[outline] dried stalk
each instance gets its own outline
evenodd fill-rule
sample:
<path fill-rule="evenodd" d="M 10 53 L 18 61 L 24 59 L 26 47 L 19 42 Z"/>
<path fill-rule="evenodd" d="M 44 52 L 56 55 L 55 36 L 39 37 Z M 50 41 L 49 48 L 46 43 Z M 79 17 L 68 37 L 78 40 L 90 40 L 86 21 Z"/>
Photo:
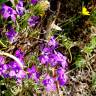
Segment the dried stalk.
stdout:
<path fill-rule="evenodd" d="M 19 66 L 23 69 L 24 66 L 23 65 L 21 61 L 16 57 L 11 54 L 4 52 L 0 50 L 0 55 L 8 56 L 9 57 L 16 61 Z"/>

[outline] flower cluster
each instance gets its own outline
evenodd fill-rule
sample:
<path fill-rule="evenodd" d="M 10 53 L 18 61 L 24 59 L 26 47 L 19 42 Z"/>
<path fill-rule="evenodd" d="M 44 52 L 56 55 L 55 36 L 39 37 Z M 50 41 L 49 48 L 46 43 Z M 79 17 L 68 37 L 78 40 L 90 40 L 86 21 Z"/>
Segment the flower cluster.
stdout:
<path fill-rule="evenodd" d="M 13 9 L 11 5 L 11 7 L 3 3 L 0 10 L 0 14 L 2 15 L 4 19 L 9 20 L 15 21 L 13 22 L 16 23 L 16 20 L 17 16 L 18 16 L 22 17 L 25 13 L 26 9 L 24 6 L 24 1 L 22 0 L 18 0 L 18 4 L 17 2 L 15 6 L 14 7 L 16 8 Z M 14 29 L 13 27 L 12 29 L 12 26 L 8 28 L 8 32 L 6 32 L 6 36 L 9 40 L 12 44 L 14 40 L 17 34 L 17 33 Z M 27 20 L 29 26 L 33 28 L 36 27 L 36 26 L 39 22 L 40 17 L 38 16 L 32 15 L 34 16 L 29 17 Z M 34 6 L 37 4 L 38 0 L 32 0 L 28 2 L 32 3 Z M 13 4 L 15 4 L 13 0 L 11 0 L 9 1 Z"/>
<path fill-rule="evenodd" d="M 53 70 L 48 70 L 52 72 L 50 72 L 46 71 L 44 74 L 39 72 L 38 66 L 35 66 L 35 64 L 28 68 L 27 67 L 25 68 L 26 64 L 25 66 L 24 59 L 25 53 L 21 50 L 20 49 L 16 50 L 15 55 L 16 56 L 12 56 L 18 58 L 17 60 L 20 61 L 21 65 L 20 67 L 18 63 L 17 61 L 12 60 L 6 64 L 5 59 L 5 57 L 1 56 L 0 57 L 0 76 L 4 77 L 5 78 L 15 79 L 17 82 L 22 83 L 22 80 L 26 78 L 29 79 L 29 78 L 36 82 L 35 83 L 39 82 L 38 84 L 42 82 L 42 83 L 47 91 L 52 91 L 56 90 L 57 86 L 58 83 L 60 87 L 65 85 L 67 83 L 68 77 L 65 73 L 68 66 L 67 62 L 67 58 L 63 54 L 56 50 L 57 46 L 58 48 L 58 44 L 56 41 L 54 36 L 52 36 L 49 41 L 43 44 L 45 46 L 40 46 L 43 47 L 39 50 L 41 50 L 41 53 L 39 57 L 38 58 L 40 62 L 40 65 L 45 66 L 46 66 L 45 68 L 49 67 Z M 17 35 L 18 34 L 15 29 L 19 30 L 19 27 L 26 23 L 26 20 L 29 27 L 24 28 L 26 29 L 30 27 L 33 28 L 34 28 L 37 26 L 41 18 L 40 15 L 41 17 L 40 13 L 38 16 L 31 12 L 34 12 L 35 8 L 32 9 L 34 10 L 28 10 L 28 8 L 30 8 L 34 7 L 39 2 L 43 3 L 42 0 L 40 2 L 38 1 L 40 0 L 31 0 L 27 1 L 21 0 L 17 0 L 17 2 L 16 2 L 13 0 L 9 0 L 12 5 L 13 6 L 9 6 L 9 5 L 5 3 L 5 4 L 3 3 L 0 10 L 0 13 L 4 19 L 4 21 L 6 21 L 9 23 L 5 26 L 7 26 L 7 31 L 5 34 L 9 41 L 12 43 L 14 42 L 15 38 Z M 44 5 L 47 9 L 48 7 L 45 5 L 49 3 L 48 2 L 45 4 L 42 4 L 42 8 Z M 14 27 L 12 27 L 13 22 L 16 26 L 17 25 L 14 29 Z M 20 24 L 20 26 L 18 22 L 21 22 Z M 21 67 L 22 65 L 23 67 L 22 69 Z M 22 27 L 20 30 L 23 29 Z M 47 0 L 43 1 L 46 2 L 46 1 Z M 28 4 L 25 3 L 27 2 Z M 23 6 L 26 5 L 28 6 Z M 27 16 L 26 14 L 27 12 Z M 20 21 L 24 21 L 22 22 Z M 26 69 L 23 69 L 24 68 Z M 41 72 L 41 69 L 40 71 Z"/>
<path fill-rule="evenodd" d="M 36 67 L 34 64 L 30 69 L 29 67 L 26 71 L 21 68 L 17 63 L 18 62 L 12 61 L 11 61 L 7 64 L 5 64 L 5 57 L 1 56 L 0 57 L 0 75 L 4 77 L 5 78 L 15 78 L 13 79 L 17 80 L 18 83 L 21 83 L 24 78 L 28 78 L 26 77 L 33 79 L 36 83 L 38 81 L 40 74 L 37 72 Z M 24 61 L 23 63 L 24 59 L 23 61 L 24 57 L 24 52 L 23 52 L 19 49 L 15 52 L 15 56 L 19 59 L 20 59 L 21 63 L 22 61 L 22 66 L 25 66 Z"/>
<path fill-rule="evenodd" d="M 26 74 L 23 69 L 21 69 L 21 67 L 17 64 L 17 62 L 14 61 L 11 61 L 8 64 L 5 64 L 4 60 L 5 61 L 4 57 L 2 57 L 1 55 L 0 60 L 2 62 L 0 63 L 0 68 L 1 70 L 0 70 L 0 75 L 2 75 L 4 78 L 9 78 L 10 77 L 10 78 L 13 78 L 13 77 L 18 80 L 18 81 L 25 77 L 25 75 Z M 21 60 L 23 60 L 23 58 L 22 58 L 23 55 L 21 50 L 18 50 L 16 51 L 15 56 Z M 23 64 L 23 63 L 22 63 Z M 24 66 L 24 65 L 23 66 Z"/>
<path fill-rule="evenodd" d="M 58 53 L 55 49 L 57 45 L 57 42 L 56 42 L 54 37 L 51 37 L 50 42 L 49 40 L 48 45 L 45 46 L 47 47 L 45 47 L 41 50 L 42 52 L 39 58 L 39 59 L 42 64 L 47 64 L 45 65 L 50 64 L 52 66 L 58 66 L 56 65 L 61 66 L 64 68 L 68 67 L 67 66 L 67 61 L 65 60 L 67 60 L 66 56 L 63 56 L 59 51 Z"/>
<path fill-rule="evenodd" d="M 40 63 L 46 65 L 46 66 L 50 66 L 55 69 L 56 69 L 56 73 L 55 71 L 56 77 L 54 78 L 52 78 L 49 74 L 45 76 L 45 80 L 44 78 L 43 83 L 47 90 L 53 90 L 54 89 L 55 91 L 55 86 L 57 86 L 53 83 L 58 82 L 59 82 L 60 87 L 61 86 L 64 86 L 66 83 L 68 78 L 66 74 L 65 74 L 68 64 L 67 65 L 67 60 L 66 56 L 65 56 L 59 52 L 58 52 L 55 50 L 58 44 L 55 39 L 56 38 L 52 37 L 51 38 L 47 44 L 45 44 L 45 48 L 44 46 L 41 50 L 42 51 L 40 56 L 39 57 Z M 53 89 L 51 88 L 54 87 Z"/>

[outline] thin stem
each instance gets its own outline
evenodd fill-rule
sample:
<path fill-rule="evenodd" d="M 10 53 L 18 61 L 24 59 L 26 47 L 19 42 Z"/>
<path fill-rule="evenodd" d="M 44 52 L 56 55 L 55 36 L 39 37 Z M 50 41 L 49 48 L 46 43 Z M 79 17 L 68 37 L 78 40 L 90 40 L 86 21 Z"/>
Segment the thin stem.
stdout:
<path fill-rule="evenodd" d="M 0 39 L 0 43 L 3 47 L 7 48 L 7 47 Z"/>
<path fill-rule="evenodd" d="M 72 56 L 71 51 L 68 47 L 69 55 L 70 55 L 70 59 L 69 63 L 73 62 L 72 61 Z"/>
<path fill-rule="evenodd" d="M 72 18 L 74 20 L 70 20 L 70 19 L 66 22 L 63 23 L 63 25 L 61 25 L 62 27 L 67 25 L 77 20 L 82 16 L 80 14 L 79 16 L 75 18 L 76 17 Z"/>
<path fill-rule="evenodd" d="M 92 67 L 90 63 L 90 59 L 88 54 L 87 53 L 86 60 L 86 61 L 92 72 L 94 72 Z"/>
<path fill-rule="evenodd" d="M 77 67 L 73 68 L 72 70 L 70 70 L 64 74 L 68 74 L 77 69 Z"/>

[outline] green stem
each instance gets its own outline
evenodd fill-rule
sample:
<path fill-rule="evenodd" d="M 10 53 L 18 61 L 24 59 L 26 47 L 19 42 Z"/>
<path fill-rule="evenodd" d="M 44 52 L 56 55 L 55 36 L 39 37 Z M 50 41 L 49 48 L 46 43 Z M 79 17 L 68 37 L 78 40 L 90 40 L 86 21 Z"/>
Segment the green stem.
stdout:
<path fill-rule="evenodd" d="M 70 57 L 70 64 L 72 61 L 72 56 L 70 48 L 68 48 L 69 53 Z"/>
<path fill-rule="evenodd" d="M 7 48 L 7 47 L 0 39 L 0 43 L 2 46 Z"/>
<path fill-rule="evenodd" d="M 76 17 L 75 15 L 74 17 L 71 17 L 71 19 L 69 19 L 62 23 L 63 25 L 61 25 L 62 27 L 69 24 L 69 23 L 71 23 L 75 21 L 81 17 L 81 15 L 78 16 Z M 73 20 L 72 20 L 73 19 Z"/>

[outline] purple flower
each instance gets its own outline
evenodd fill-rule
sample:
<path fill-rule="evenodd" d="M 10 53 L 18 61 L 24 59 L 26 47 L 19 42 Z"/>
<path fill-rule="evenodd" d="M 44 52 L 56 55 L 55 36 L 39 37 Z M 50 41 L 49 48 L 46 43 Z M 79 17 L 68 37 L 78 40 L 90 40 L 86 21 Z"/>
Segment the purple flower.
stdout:
<path fill-rule="evenodd" d="M 18 84 L 19 82 L 19 84 L 22 83 L 22 78 L 23 80 L 26 76 L 26 72 L 23 70 L 18 70 L 18 72 L 17 72 L 14 70 L 10 70 L 9 74 L 10 78 L 15 78 Z"/>
<path fill-rule="evenodd" d="M 17 85 L 22 84 L 22 79 L 20 78 L 19 77 L 16 81 Z"/>
<path fill-rule="evenodd" d="M 50 54 L 49 57 L 49 64 L 54 67 L 54 65 L 55 67 L 58 63 L 57 59 L 58 61 L 58 56 L 55 54 Z"/>
<path fill-rule="evenodd" d="M 3 64 L 1 65 L 0 66 L 0 75 L 4 77 L 4 78 L 8 77 L 8 72 L 6 71 L 10 68 L 9 67 L 7 64 Z"/>
<path fill-rule="evenodd" d="M 16 63 L 18 62 L 13 61 L 9 62 L 8 66 L 9 65 L 10 66 L 9 75 L 11 78 L 13 77 L 17 79 L 18 81 L 18 79 L 22 79 L 26 77 L 26 75 L 25 71 L 21 69 L 21 67 Z M 24 55 L 24 51 L 23 53 L 19 48 L 17 51 L 16 49 L 15 56 L 23 62 Z M 22 62 L 22 64 L 23 64 L 23 63 Z"/>
<path fill-rule="evenodd" d="M 33 65 L 32 67 L 27 69 L 28 74 L 31 74 L 36 72 L 36 66 Z"/>
<path fill-rule="evenodd" d="M 67 60 L 66 56 L 64 56 L 59 52 L 55 52 L 57 51 L 50 49 L 52 48 L 44 47 L 46 48 L 42 49 L 42 52 L 40 56 L 39 55 L 39 60 L 41 64 L 49 64 L 54 67 L 54 66 L 58 65 L 64 67 L 62 68 L 67 68 L 68 64 L 67 65 Z"/>
<path fill-rule="evenodd" d="M 24 70 L 18 70 L 20 71 L 16 74 L 16 78 L 22 79 L 26 77 L 26 74 Z"/>
<path fill-rule="evenodd" d="M 8 66 L 9 64 L 10 68 L 10 69 L 15 70 L 17 72 L 22 69 L 21 68 L 17 63 L 18 62 L 13 61 L 9 62 Z"/>
<path fill-rule="evenodd" d="M 58 44 L 56 41 L 54 36 L 52 36 L 49 41 L 48 44 L 48 46 L 55 48 Z"/>
<path fill-rule="evenodd" d="M 16 49 L 15 55 L 22 63 L 24 66 L 24 57 L 25 53 L 20 49 L 18 49 L 17 51 Z"/>
<path fill-rule="evenodd" d="M 4 56 L 0 56 L 0 65 L 5 63 L 5 59 Z"/>
<path fill-rule="evenodd" d="M 15 10 L 8 6 L 4 4 L 3 4 L 1 9 L 1 13 L 4 18 L 7 19 L 10 17 L 15 23 L 16 20 L 16 16 L 17 14 Z"/>
<path fill-rule="evenodd" d="M 58 76 L 58 80 L 61 87 L 62 86 L 66 85 L 66 84 L 68 80 L 68 76 L 65 74 L 61 74 L 63 75 Z"/>
<path fill-rule="evenodd" d="M 23 6 L 23 1 L 19 1 L 19 2 L 16 6 L 16 10 L 18 15 L 22 16 L 24 14 L 24 10 L 25 10 Z"/>
<path fill-rule="evenodd" d="M 54 82 L 54 78 L 53 78 L 48 75 L 47 74 L 42 82 L 46 89 L 46 91 L 55 91 L 56 90 L 56 86 Z"/>
<path fill-rule="evenodd" d="M 43 64 L 48 64 L 49 58 L 47 55 L 42 55 L 40 56 L 39 57 L 40 63 Z"/>
<path fill-rule="evenodd" d="M 38 0 L 31 0 L 31 2 L 33 5 L 37 4 Z"/>
<path fill-rule="evenodd" d="M 24 59 L 24 57 L 25 53 L 19 49 L 17 51 L 16 49 L 15 56 L 20 59 Z"/>
<path fill-rule="evenodd" d="M 10 70 L 9 75 L 11 77 L 15 77 L 16 75 L 16 74 L 15 70 Z"/>
<path fill-rule="evenodd" d="M 59 64 L 64 68 L 66 68 L 68 65 L 67 61 L 67 57 L 60 53 L 61 52 L 56 52 L 55 50 L 55 54 L 59 57 L 57 58 L 58 64 Z"/>
<path fill-rule="evenodd" d="M 59 75 L 64 74 L 66 70 L 63 68 L 61 67 L 57 69 L 57 74 Z"/>
<path fill-rule="evenodd" d="M 7 64 L 2 64 L 2 68 L 3 70 L 7 70 L 9 68 Z"/>
<path fill-rule="evenodd" d="M 6 35 L 10 42 L 13 43 L 15 38 L 17 34 L 13 28 L 11 26 L 10 29 L 9 29 L 7 33 L 6 31 Z"/>
<path fill-rule="evenodd" d="M 7 64 L 3 64 L 1 65 L 2 71 L 2 73 L 6 73 L 6 72 L 9 67 L 8 68 Z"/>
<path fill-rule="evenodd" d="M 26 74 L 27 75 L 25 71 L 19 66 L 17 62 L 13 61 L 9 62 L 8 64 L 4 64 L 4 58 L 2 55 L 0 58 L 1 62 L 0 67 L 0 75 L 4 77 L 5 78 L 13 78 L 17 79 L 17 82 L 21 83 L 18 81 L 22 81 L 23 78 L 26 78 Z M 17 57 L 17 58 L 22 59 L 23 59 L 24 55 L 24 51 L 23 53 L 20 49 L 18 50 L 17 50 L 15 54 Z"/>
<path fill-rule="evenodd" d="M 64 69 L 61 67 L 57 69 L 57 75 L 58 75 L 57 79 L 60 85 L 61 86 L 67 85 L 66 84 L 68 80 L 68 77 L 65 73 L 65 69 Z"/>
<path fill-rule="evenodd" d="M 26 74 L 24 70 L 21 69 L 15 61 L 13 61 L 9 62 L 10 69 L 9 74 L 9 75 L 11 78 L 14 77 L 17 79 L 21 79 L 25 78 Z"/>
<path fill-rule="evenodd" d="M 48 54 L 53 53 L 53 49 L 52 49 L 49 47 L 44 47 L 41 51 L 43 52 L 40 54 L 46 55 L 50 55 Z"/>
<path fill-rule="evenodd" d="M 36 67 L 34 64 L 32 67 L 27 69 L 29 79 L 30 78 L 31 78 L 37 82 L 38 82 L 40 75 L 40 74 L 41 73 L 37 72 Z"/>
<path fill-rule="evenodd" d="M 38 24 L 39 20 L 39 16 L 31 16 L 28 20 L 28 24 L 30 27 L 34 27 Z"/>

